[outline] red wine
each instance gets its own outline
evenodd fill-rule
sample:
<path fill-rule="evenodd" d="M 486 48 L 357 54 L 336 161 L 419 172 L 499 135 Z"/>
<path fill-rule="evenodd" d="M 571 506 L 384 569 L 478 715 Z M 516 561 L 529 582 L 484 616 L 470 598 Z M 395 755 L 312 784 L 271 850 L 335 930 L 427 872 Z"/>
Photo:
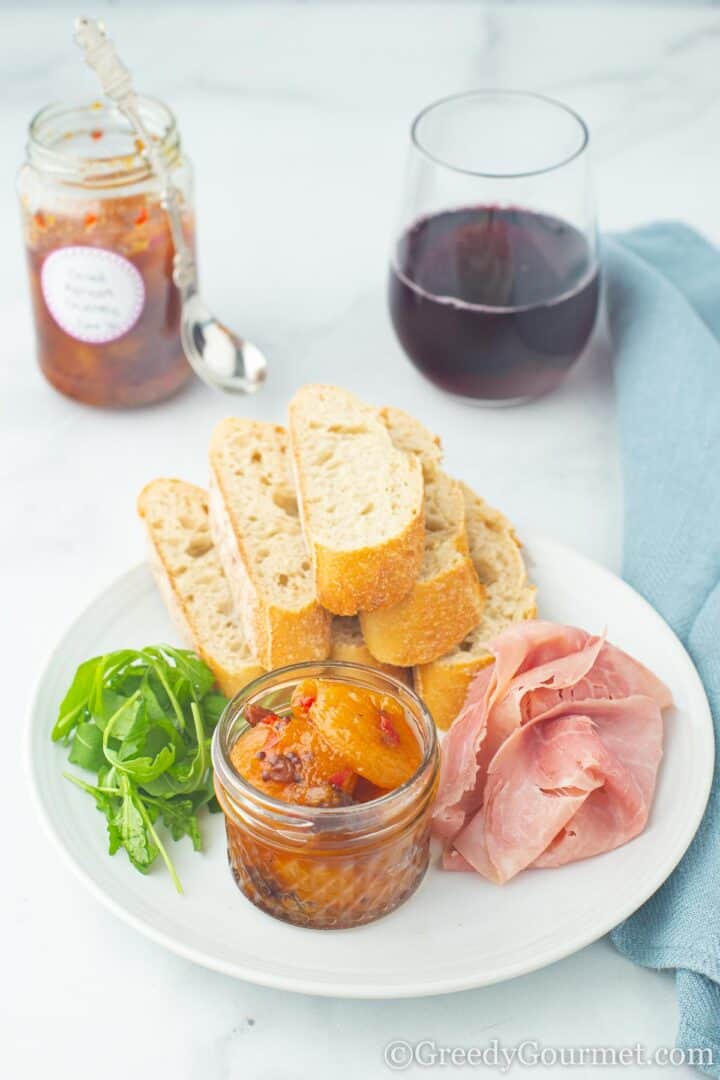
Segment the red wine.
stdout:
<path fill-rule="evenodd" d="M 417 220 L 399 241 L 390 277 L 390 312 L 397 336 L 414 365 L 438 386 L 453 393 L 485 401 L 508 402 L 537 396 L 555 388 L 581 353 L 592 332 L 598 307 L 599 273 L 587 241 L 580 231 L 558 218 L 519 208 L 475 206 L 451 210 Z"/>

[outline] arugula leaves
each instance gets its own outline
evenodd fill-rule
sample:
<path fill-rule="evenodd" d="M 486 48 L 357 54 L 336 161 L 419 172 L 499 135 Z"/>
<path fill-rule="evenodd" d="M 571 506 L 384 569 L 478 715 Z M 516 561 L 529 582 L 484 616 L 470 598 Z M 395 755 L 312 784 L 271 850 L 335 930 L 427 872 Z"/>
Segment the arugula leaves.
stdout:
<path fill-rule="evenodd" d="M 164 862 L 179 893 L 183 891 L 177 874 L 156 827 L 161 824 L 175 842 L 188 836 L 195 850 L 202 850 L 198 813 L 204 805 L 212 812 L 218 811 L 213 788 L 210 749 L 212 733 L 228 700 L 214 689 L 214 674 L 194 653 L 162 644 L 138 650 L 126 649 L 85 661 L 80 665 L 60 706 L 51 739 L 69 745 L 69 762 L 98 775 L 94 786 L 69 773 L 65 777 L 93 797 L 97 808 L 106 818 L 110 855 L 124 848 L 132 865 L 145 874 L 159 856 Z"/>

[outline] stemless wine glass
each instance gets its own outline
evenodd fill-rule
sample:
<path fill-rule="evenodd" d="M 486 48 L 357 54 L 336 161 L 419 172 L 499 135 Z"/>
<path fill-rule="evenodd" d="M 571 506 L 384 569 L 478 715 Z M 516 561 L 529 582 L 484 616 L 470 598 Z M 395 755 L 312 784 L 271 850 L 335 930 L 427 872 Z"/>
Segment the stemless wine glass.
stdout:
<path fill-rule="evenodd" d="M 598 308 L 599 282 L 595 221 L 588 153 L 589 132 L 581 117 L 561 103 L 532 93 L 488 90 L 468 92 L 440 100 L 423 110 L 413 122 L 402 213 L 391 261 L 389 300 L 392 321 L 400 343 L 415 366 L 437 386 L 478 404 L 503 405 L 525 402 L 555 388 L 586 346 L 592 332 Z"/>

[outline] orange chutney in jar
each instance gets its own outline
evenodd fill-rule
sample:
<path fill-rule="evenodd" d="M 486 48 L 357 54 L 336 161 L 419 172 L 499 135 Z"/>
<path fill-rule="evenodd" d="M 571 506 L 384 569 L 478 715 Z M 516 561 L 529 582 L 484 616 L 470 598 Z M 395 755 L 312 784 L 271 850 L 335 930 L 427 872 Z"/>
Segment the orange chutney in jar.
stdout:
<path fill-rule="evenodd" d="M 393 910 L 413 893 L 425 874 L 429 856 L 429 814 L 437 777 L 437 749 L 434 727 L 422 704 L 407 687 L 372 669 L 349 663 L 301 664 L 259 678 L 231 702 L 217 730 L 213 746 L 217 798 L 225 814 L 230 868 L 241 891 L 268 914 L 302 926 L 314 928 L 346 928 L 372 921 Z"/>
<path fill-rule="evenodd" d="M 99 104 L 79 107 L 52 106 L 38 114 L 31 124 L 27 159 L 18 180 L 39 361 L 43 373 L 57 390 L 84 403 L 102 406 L 135 406 L 159 401 L 176 392 L 192 374 L 180 341 L 180 296 L 172 278 L 174 249 L 159 186 L 142 155 L 142 148 L 116 107 Z M 183 156 L 173 116 L 161 103 L 141 98 L 143 116 L 167 161 L 183 204 L 183 220 L 189 242 L 194 243 L 190 165 Z"/>

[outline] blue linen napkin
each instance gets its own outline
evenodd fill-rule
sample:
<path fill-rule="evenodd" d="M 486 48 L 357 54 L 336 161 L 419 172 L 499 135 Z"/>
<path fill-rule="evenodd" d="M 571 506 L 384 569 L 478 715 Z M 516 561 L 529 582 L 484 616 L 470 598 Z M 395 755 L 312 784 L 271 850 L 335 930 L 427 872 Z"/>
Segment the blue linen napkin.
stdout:
<path fill-rule="evenodd" d="M 654 605 L 685 644 L 702 678 L 713 713 L 716 743 L 720 748 L 720 252 L 691 229 L 676 223 L 657 223 L 605 241 L 604 248 L 609 321 L 614 350 L 618 417 L 624 480 L 624 577 Z M 680 1018 L 677 1047 L 712 1049 L 714 1063 L 703 1071 L 720 1078 L 720 763 L 716 763 L 710 802 L 698 834 L 675 872 L 648 902 L 610 934 L 615 946 L 636 963 L 649 967 L 675 969 Z"/>

